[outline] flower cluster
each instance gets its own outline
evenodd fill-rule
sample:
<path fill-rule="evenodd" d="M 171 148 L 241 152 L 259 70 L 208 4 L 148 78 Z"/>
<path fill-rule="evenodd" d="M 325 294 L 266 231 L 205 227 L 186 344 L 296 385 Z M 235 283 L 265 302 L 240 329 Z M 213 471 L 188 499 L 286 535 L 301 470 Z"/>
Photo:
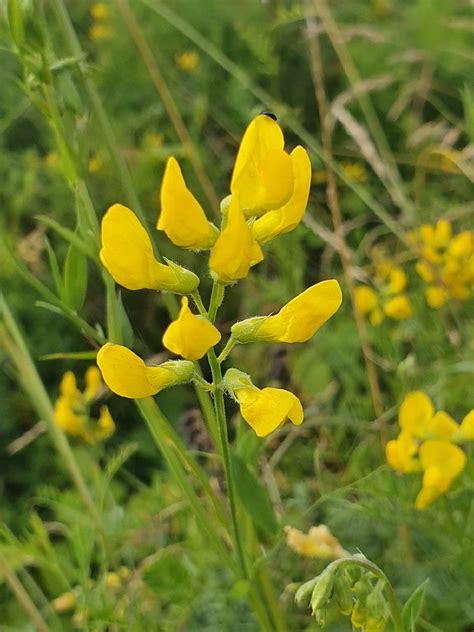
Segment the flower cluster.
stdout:
<path fill-rule="evenodd" d="M 184 360 L 174 360 L 155 366 L 148 366 L 130 350 L 122 346 L 108 343 L 98 353 L 97 360 L 105 382 L 113 392 L 125 397 L 141 398 L 153 395 L 166 387 L 196 379 L 194 363 L 207 354 L 215 358 L 214 346 L 221 342 L 221 335 L 214 323 L 216 311 L 222 299 L 225 286 L 233 284 L 247 276 L 251 268 L 263 260 L 263 245 L 279 235 L 294 229 L 302 219 L 308 200 L 311 178 L 311 166 L 307 152 L 300 145 L 288 154 L 284 149 L 283 133 L 272 115 L 262 114 L 255 118 L 244 133 L 233 170 L 229 195 L 221 204 L 222 219 L 220 229 L 208 220 L 202 206 L 187 186 L 177 160 L 172 156 L 167 161 L 160 191 L 161 211 L 156 225 L 176 246 L 197 251 L 210 251 L 209 267 L 214 287 L 209 310 L 204 308 L 197 289 L 200 282 L 198 275 L 169 260 L 159 262 L 154 254 L 151 239 L 135 214 L 123 205 L 116 204 L 109 208 L 102 221 L 100 259 L 115 281 L 129 290 L 148 289 L 167 291 L 182 295 L 180 313 L 165 331 L 162 340 L 163 346 Z M 343 298 L 337 280 L 328 280 L 314 285 L 289 302 L 275 315 L 251 318 L 234 324 L 230 337 L 217 363 L 221 363 L 234 345 L 258 341 L 273 341 L 291 343 L 307 341 L 338 309 Z M 255 387 L 249 376 L 236 369 L 228 369 L 221 383 L 213 387 L 221 388 L 239 404 L 242 416 L 260 437 L 267 435 L 289 418 L 295 425 L 303 422 L 303 409 L 297 397 L 284 389 Z M 188 296 L 195 302 L 199 315 L 192 312 Z"/>
<path fill-rule="evenodd" d="M 407 278 L 405 272 L 391 261 L 385 258 L 381 258 L 375 264 L 374 285 L 376 289 L 366 285 L 357 286 L 354 291 L 354 296 L 356 307 L 360 313 L 367 316 L 373 326 L 380 326 L 385 316 L 396 321 L 404 320 L 410 317 L 413 311 L 411 303 L 405 292 L 407 284 Z"/>
<path fill-rule="evenodd" d="M 107 4 L 100 2 L 96 2 L 91 7 L 90 14 L 93 21 L 89 29 L 89 37 L 91 41 L 96 42 L 110 39 L 112 33 L 112 29 L 110 25 L 110 13 Z"/>
<path fill-rule="evenodd" d="M 466 453 L 456 444 L 474 440 L 474 409 L 469 412 L 459 424 L 444 411 L 436 412 L 430 398 L 422 391 L 415 391 L 407 394 L 400 407 L 399 414 L 400 432 L 397 439 L 389 441 L 386 446 L 386 456 L 388 464 L 399 473 L 423 472 L 422 488 L 417 497 L 415 506 L 419 509 L 424 509 L 449 489 L 453 481 L 462 471 L 466 464 Z"/>
<path fill-rule="evenodd" d="M 68 434 L 79 437 L 88 443 L 92 444 L 109 438 L 115 430 L 115 425 L 107 406 L 101 406 L 98 420 L 90 419 L 90 406 L 100 394 L 103 388 L 100 372 L 94 365 L 85 370 L 85 390 L 82 392 L 78 389 L 75 376 L 71 371 L 65 372 L 60 385 L 60 395 L 56 401 L 54 411 L 55 423 Z"/>
<path fill-rule="evenodd" d="M 474 231 L 463 231 L 453 236 L 450 222 L 441 218 L 435 225 L 425 224 L 418 229 L 409 233 L 408 237 L 419 258 L 416 265 L 416 272 L 427 285 L 425 293 L 428 305 L 434 309 L 438 309 L 452 299 L 463 301 L 468 300 L 474 288 Z"/>

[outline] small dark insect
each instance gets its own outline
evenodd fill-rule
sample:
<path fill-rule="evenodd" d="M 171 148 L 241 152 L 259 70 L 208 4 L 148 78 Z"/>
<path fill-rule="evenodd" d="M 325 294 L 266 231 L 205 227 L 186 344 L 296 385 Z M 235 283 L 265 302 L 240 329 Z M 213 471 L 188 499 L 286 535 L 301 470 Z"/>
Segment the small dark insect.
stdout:
<path fill-rule="evenodd" d="M 261 115 L 265 115 L 274 120 L 274 121 L 278 121 L 278 120 L 277 116 L 273 113 L 268 111 L 263 111 L 262 110 Z"/>

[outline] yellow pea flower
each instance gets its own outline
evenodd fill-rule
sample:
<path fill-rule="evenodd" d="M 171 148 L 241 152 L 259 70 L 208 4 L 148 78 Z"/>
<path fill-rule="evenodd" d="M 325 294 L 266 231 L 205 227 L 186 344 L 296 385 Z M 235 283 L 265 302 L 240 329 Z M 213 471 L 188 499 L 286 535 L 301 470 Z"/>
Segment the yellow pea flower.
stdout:
<path fill-rule="evenodd" d="M 415 267 L 418 274 L 426 283 L 431 283 L 434 281 L 433 266 L 429 265 L 426 261 L 418 261 Z"/>
<path fill-rule="evenodd" d="M 298 145 L 291 153 L 290 156 L 293 168 L 294 188 L 292 196 L 284 206 L 276 210 L 269 211 L 255 221 L 252 227 L 253 233 L 256 239 L 261 243 L 266 243 L 278 235 L 292 231 L 300 222 L 305 212 L 309 195 L 311 180 L 311 165 L 309 157 L 305 149 Z"/>
<path fill-rule="evenodd" d="M 427 428 L 427 435 L 432 435 L 438 439 L 449 440 L 459 431 L 459 426 L 453 418 L 444 411 L 439 411 L 428 421 Z"/>
<path fill-rule="evenodd" d="M 309 528 L 308 535 L 295 528 L 291 527 L 285 527 L 287 546 L 301 556 L 324 559 L 340 559 L 349 556 L 349 552 L 345 551 L 337 539 L 332 534 L 329 528 L 324 524 Z"/>
<path fill-rule="evenodd" d="M 404 320 L 408 318 L 412 315 L 413 311 L 411 303 L 407 296 L 403 294 L 399 294 L 390 299 L 384 306 L 384 313 L 390 318 L 396 320 Z"/>
<path fill-rule="evenodd" d="M 446 289 L 440 286 L 428 286 L 425 293 L 427 303 L 431 308 L 436 309 L 441 307 L 446 304 L 448 297 Z"/>
<path fill-rule="evenodd" d="M 419 453 L 421 465 L 424 471 L 423 482 L 423 486 L 417 497 L 415 505 L 419 509 L 424 509 L 436 500 L 439 496 L 447 491 L 456 477 L 459 475 L 464 468 L 466 463 L 466 456 L 462 449 L 455 445 L 447 441 L 441 440 L 428 440 L 420 446 Z"/>
<path fill-rule="evenodd" d="M 242 417 L 253 429 L 260 438 L 268 435 L 285 422 L 287 418 L 295 425 L 300 425 L 304 418 L 303 408 L 299 399 L 292 393 L 284 389 L 267 387 L 261 390 L 252 384 L 249 376 L 236 369 L 229 369 L 224 376 L 224 383 L 227 389 L 239 404 Z"/>
<path fill-rule="evenodd" d="M 474 408 L 465 416 L 460 425 L 460 430 L 459 428 L 460 435 L 463 440 L 474 440 Z"/>
<path fill-rule="evenodd" d="M 164 334 L 162 341 L 164 346 L 170 351 L 188 360 L 197 360 L 201 358 L 206 354 L 208 350 L 219 342 L 221 338 L 221 334 L 218 330 L 211 322 L 200 316 L 194 315 L 188 307 L 188 297 L 182 297 L 182 305 L 178 318 L 169 325 Z"/>
<path fill-rule="evenodd" d="M 292 343 L 304 342 L 311 338 L 316 332 L 339 308 L 342 302 L 342 294 L 339 284 L 336 280 L 326 280 L 312 286 L 297 296 L 284 306 L 277 314 L 272 316 L 251 318 L 234 324 L 231 329 L 232 335 L 237 342 L 244 343 L 258 341 L 266 341 Z"/>
<path fill-rule="evenodd" d="M 362 286 L 357 286 L 354 290 L 354 298 L 356 307 L 361 314 L 364 315 L 369 313 L 376 309 L 379 303 L 377 294 L 373 289 L 365 285 L 360 285 Z"/>
<path fill-rule="evenodd" d="M 103 385 L 101 375 L 99 369 L 95 366 L 91 366 L 86 370 L 85 377 L 85 382 L 86 388 L 84 392 L 85 397 L 89 401 L 95 399 L 99 394 L 101 390 Z"/>
<path fill-rule="evenodd" d="M 227 223 L 212 249 L 209 264 L 210 269 L 215 273 L 222 283 L 233 283 L 247 276 L 250 268 L 263 260 L 263 254 L 261 249 L 245 219 L 239 204 L 239 194 L 233 193 L 228 212 Z"/>
<path fill-rule="evenodd" d="M 186 361 L 169 361 L 157 366 L 146 366 L 143 360 L 129 349 L 121 345 L 106 343 L 99 351 L 97 355 L 97 363 L 101 371 L 104 381 L 111 391 L 123 397 L 134 399 L 139 399 L 151 396 L 170 386 L 190 381 L 194 371 L 193 363 Z"/>
<path fill-rule="evenodd" d="M 370 317 L 370 323 L 375 327 L 379 327 L 382 322 L 384 318 L 382 310 L 378 308 L 376 308 L 371 312 Z"/>
<path fill-rule="evenodd" d="M 450 242 L 448 248 L 448 255 L 459 258 L 467 257 L 473 252 L 474 248 L 474 234 L 470 231 L 464 231 L 454 236 Z"/>
<path fill-rule="evenodd" d="M 160 195 L 161 201 L 161 210 L 156 229 L 164 231 L 170 240 L 177 246 L 194 249 L 207 249 L 211 247 L 219 234 L 217 228 L 208 221 L 202 207 L 186 185 L 178 162 L 174 157 L 170 157 L 167 161 L 163 178 Z"/>
<path fill-rule="evenodd" d="M 249 124 L 242 138 L 234 167 L 231 183 L 231 194 L 238 192 L 244 213 L 248 216 L 260 216 L 268 211 L 280 208 L 288 202 L 293 193 L 294 185 L 293 165 L 289 155 L 284 150 L 284 139 L 282 131 L 276 121 L 270 116 L 263 114 L 258 116 Z"/>
<path fill-rule="evenodd" d="M 97 2 L 92 5 L 90 9 L 90 16 L 96 20 L 106 20 L 109 16 L 109 8 L 105 3 L 101 2 Z"/>
<path fill-rule="evenodd" d="M 386 458 L 388 465 L 398 472 L 406 473 L 413 472 L 420 469 L 419 461 L 415 457 L 417 450 L 417 443 L 411 434 L 406 431 L 402 431 L 396 439 L 387 442 L 385 449 L 386 451 Z"/>
<path fill-rule="evenodd" d="M 189 72 L 193 72 L 197 67 L 199 63 L 199 58 L 198 54 L 194 51 L 184 51 L 175 55 L 175 61 L 179 68 L 185 71 Z"/>
<path fill-rule="evenodd" d="M 191 293 L 199 285 L 199 278 L 193 273 L 169 261 L 165 265 L 158 262 L 155 257 L 149 236 L 137 217 L 130 209 L 120 204 L 115 204 L 109 208 L 102 220 L 101 229 L 102 248 L 100 252 L 100 258 L 102 263 L 117 283 L 131 290 L 146 289 L 164 290 L 181 294 Z"/>
<path fill-rule="evenodd" d="M 434 407 L 429 397 L 421 391 L 412 391 L 406 395 L 400 407 L 399 414 L 399 424 L 401 429 L 414 436 L 421 438 L 426 435 L 429 423 L 434 415 Z"/>
<path fill-rule="evenodd" d="M 402 292 L 406 288 L 407 282 L 407 278 L 405 272 L 399 267 L 393 267 L 390 271 L 388 276 L 388 280 L 389 284 L 388 290 L 390 294 L 398 294 Z"/>
<path fill-rule="evenodd" d="M 433 245 L 438 248 L 446 248 L 450 241 L 452 236 L 452 232 L 451 225 L 449 221 L 445 219 L 439 219 L 436 224 L 434 228 L 433 237 Z"/>

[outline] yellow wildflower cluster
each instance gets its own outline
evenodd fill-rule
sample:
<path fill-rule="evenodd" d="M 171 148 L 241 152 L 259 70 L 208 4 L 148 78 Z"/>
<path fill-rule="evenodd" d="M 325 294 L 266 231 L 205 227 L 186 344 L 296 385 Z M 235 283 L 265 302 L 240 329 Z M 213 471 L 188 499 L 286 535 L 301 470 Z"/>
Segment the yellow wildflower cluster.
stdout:
<path fill-rule="evenodd" d="M 459 424 L 444 411 L 435 412 L 434 407 L 429 397 L 421 391 L 415 391 L 407 394 L 400 407 L 399 416 L 400 433 L 397 439 L 388 442 L 386 446 L 386 456 L 388 464 L 399 473 L 423 472 L 422 488 L 416 499 L 416 508 L 424 509 L 449 489 L 453 481 L 463 470 L 467 460 L 465 452 L 456 444 L 474 440 L 474 409 L 469 412 Z"/>
<path fill-rule="evenodd" d="M 349 180 L 356 183 L 365 183 L 368 179 L 368 174 L 365 165 L 361 163 L 344 161 L 338 164 L 343 175 Z M 327 171 L 324 169 L 313 171 L 313 182 L 316 184 L 323 184 L 327 182 Z"/>
<path fill-rule="evenodd" d="M 198 54 L 194 51 L 183 51 L 175 55 L 175 61 L 178 67 L 182 70 L 188 72 L 194 72 L 199 64 L 199 58 Z"/>
<path fill-rule="evenodd" d="M 111 39 L 112 31 L 109 21 L 110 15 L 108 5 L 102 2 L 98 2 L 91 5 L 90 14 L 92 19 L 92 23 L 89 29 L 89 36 L 90 40 L 96 42 Z"/>
<path fill-rule="evenodd" d="M 410 317 L 413 311 L 411 303 L 405 292 L 407 284 L 407 278 L 405 272 L 399 267 L 387 259 L 382 259 L 375 263 L 375 275 L 374 282 L 376 290 L 366 285 L 356 287 L 354 293 L 355 304 L 360 313 L 369 317 L 370 323 L 374 326 L 380 326 L 385 316 L 396 321 L 404 320 Z"/>
<path fill-rule="evenodd" d="M 215 325 L 215 312 L 222 300 L 224 288 L 247 276 L 251 267 L 264 260 L 262 246 L 272 239 L 295 228 L 302 219 L 307 204 L 311 179 L 311 167 L 307 152 L 300 145 L 288 154 L 284 149 L 283 133 L 272 115 L 262 114 L 255 118 L 244 133 L 237 156 L 230 185 L 230 195 L 221 203 L 222 219 L 220 228 L 209 221 L 201 205 L 187 186 L 177 160 L 172 156 L 167 161 L 160 192 L 161 210 L 156 226 L 177 246 L 198 251 L 210 250 L 209 267 L 213 283 L 213 297 L 208 311 L 203 305 L 197 290 L 200 280 L 194 273 L 169 260 L 160 263 L 154 255 L 150 237 L 135 214 L 123 205 L 116 204 L 109 208 L 102 221 L 100 259 L 116 282 L 131 290 L 150 289 L 182 294 L 180 315 L 167 327 L 162 339 L 164 347 L 184 359 L 166 362 L 157 366 L 148 366 L 130 350 L 122 346 L 108 343 L 99 352 L 97 358 L 104 380 L 111 390 L 124 397 L 141 398 L 154 395 L 166 387 L 196 379 L 194 363 L 206 354 L 220 364 L 234 345 L 258 341 L 271 341 L 293 343 L 307 341 L 338 309 L 343 298 L 336 279 L 317 283 L 292 300 L 274 316 L 250 318 L 235 324 L 220 359 L 216 359 L 214 348 L 221 340 L 221 334 Z M 236 369 L 228 369 L 220 387 L 239 403 L 242 416 L 260 437 L 269 434 L 288 418 L 295 424 L 303 422 L 303 409 L 297 397 L 284 389 L 255 387 L 249 376 Z M 192 313 L 188 295 L 193 299 L 200 315 Z"/>
<path fill-rule="evenodd" d="M 441 218 L 435 225 L 425 224 L 418 229 L 409 233 L 408 237 L 419 257 L 416 267 L 417 273 L 427 285 L 425 293 L 428 305 L 434 309 L 438 309 L 453 299 L 464 301 L 468 300 L 474 288 L 474 231 L 463 231 L 453 236 L 450 222 Z"/>
<path fill-rule="evenodd" d="M 56 424 L 68 434 L 79 437 L 88 443 L 95 443 L 109 438 L 115 430 L 115 425 L 107 406 L 101 406 L 98 420 L 90 419 L 90 406 L 103 389 L 100 372 L 95 365 L 88 368 L 85 374 L 85 389 L 82 393 L 77 387 L 76 378 L 71 371 L 65 372 L 60 385 L 60 395 L 55 404 L 54 414 Z"/>
<path fill-rule="evenodd" d="M 306 557 L 325 559 L 339 559 L 349 556 L 348 552 L 344 550 L 338 540 L 332 534 L 327 525 L 323 524 L 309 528 L 308 535 L 295 528 L 286 526 L 287 545 L 299 555 Z"/>

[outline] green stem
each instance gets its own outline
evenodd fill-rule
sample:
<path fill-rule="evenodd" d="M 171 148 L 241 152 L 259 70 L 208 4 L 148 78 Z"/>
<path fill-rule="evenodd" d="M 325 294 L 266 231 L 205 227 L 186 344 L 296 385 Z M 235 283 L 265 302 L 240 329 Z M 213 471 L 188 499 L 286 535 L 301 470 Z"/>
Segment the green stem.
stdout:
<path fill-rule="evenodd" d="M 224 296 L 225 288 L 224 290 L 224 285 L 216 281 L 214 281 L 212 288 L 211 296 L 210 301 L 208 313 L 208 317 L 211 322 L 214 323 L 216 319 L 217 312 L 222 303 Z"/>
<path fill-rule="evenodd" d="M 222 388 L 222 373 L 213 348 L 207 354 L 212 374 L 214 387 L 214 398 L 215 414 L 219 432 L 220 443 L 220 447 L 224 465 L 226 483 L 233 528 L 235 547 L 243 578 L 248 578 L 248 572 L 237 513 L 236 495 L 231 462 L 224 401 L 224 396 Z"/>
<path fill-rule="evenodd" d="M 52 439 L 66 466 L 84 504 L 88 510 L 97 528 L 102 532 L 102 526 L 100 517 L 91 494 L 83 477 L 67 439 L 64 433 L 55 422 L 53 407 L 32 359 L 22 334 L 4 298 L 0 294 L 0 312 L 2 316 L 6 331 L 0 331 L 1 339 L 17 369 L 24 388 L 30 397 L 32 403 L 37 412 L 38 416 L 46 422 Z"/>
<path fill-rule="evenodd" d="M 237 344 L 235 340 L 231 336 L 228 340 L 224 348 L 219 355 L 217 359 L 218 363 L 222 364 L 230 353 L 234 346 Z"/>
<path fill-rule="evenodd" d="M 200 314 L 206 318 L 208 318 L 208 313 L 203 303 L 200 295 L 199 290 L 195 290 L 191 295 L 192 298 Z"/>

